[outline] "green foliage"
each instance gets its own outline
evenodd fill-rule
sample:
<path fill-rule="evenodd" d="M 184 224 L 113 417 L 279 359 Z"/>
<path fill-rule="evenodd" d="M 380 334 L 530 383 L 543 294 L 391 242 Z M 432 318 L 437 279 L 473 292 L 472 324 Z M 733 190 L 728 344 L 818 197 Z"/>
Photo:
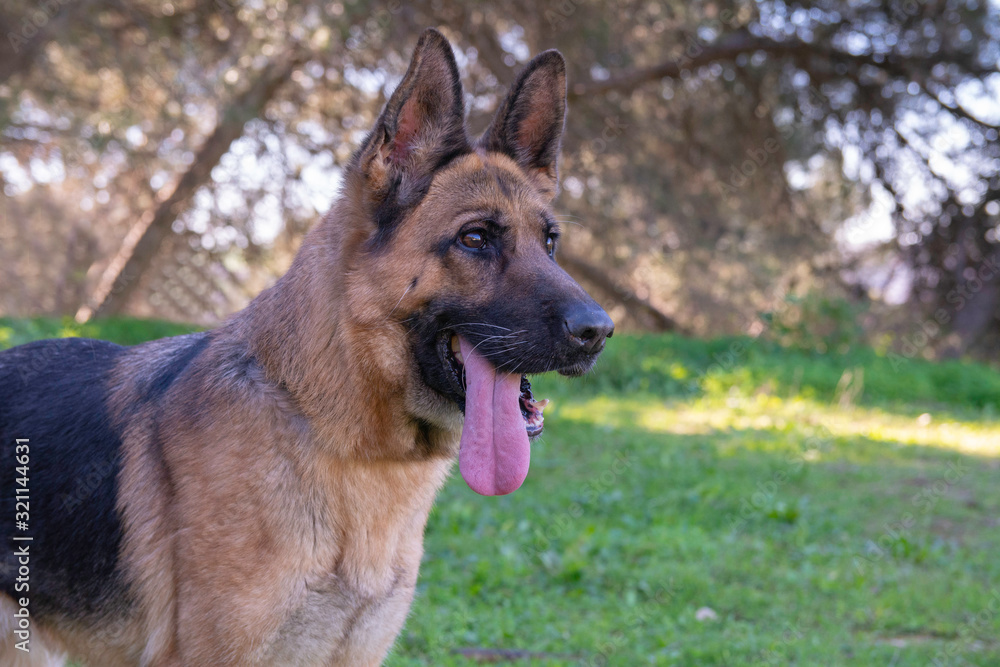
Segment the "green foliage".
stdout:
<path fill-rule="evenodd" d="M 832 352 L 842 354 L 859 345 L 864 340 L 864 331 L 860 323 L 863 307 L 843 298 L 830 296 L 820 292 L 811 292 L 803 296 L 789 294 L 778 309 L 762 315 L 762 319 L 768 327 L 767 337 L 783 346 L 821 353 Z"/>
<path fill-rule="evenodd" d="M 51 338 L 78 337 L 108 340 L 124 345 L 132 345 L 162 337 L 178 335 L 197 330 L 196 326 L 166 321 L 129 318 L 111 318 L 79 324 L 69 317 L 58 319 L 41 317 L 26 319 L 0 317 L 0 350 L 35 340 Z"/>

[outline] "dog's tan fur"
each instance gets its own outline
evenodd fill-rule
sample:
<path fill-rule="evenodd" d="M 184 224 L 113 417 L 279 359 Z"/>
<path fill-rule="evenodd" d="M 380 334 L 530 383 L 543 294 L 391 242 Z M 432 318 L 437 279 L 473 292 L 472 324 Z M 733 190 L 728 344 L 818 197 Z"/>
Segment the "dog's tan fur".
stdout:
<path fill-rule="evenodd" d="M 429 252 L 427 239 L 457 234 L 470 215 L 502 208 L 513 221 L 509 272 L 516 288 L 550 269 L 537 217 L 547 210 L 556 186 L 554 166 L 534 170 L 501 153 L 480 148 L 454 159 L 434 174 L 426 193 L 394 232 L 391 251 L 372 251 L 372 209 L 390 186 L 393 154 L 375 137 L 361 152 L 334 210 L 307 236 L 288 274 L 222 327 L 208 334 L 208 344 L 154 403 L 143 401 L 151 382 L 179 352 L 191 345 L 192 337 L 165 339 L 128 349 L 115 366 L 109 391 L 112 421 L 122 435 L 123 459 L 117 505 L 125 526 L 121 562 L 132 600 L 104 615 L 98 628 L 82 622 L 38 623 L 42 634 L 94 665 L 148 665 L 152 667 L 283 665 L 379 665 L 401 628 L 413 597 L 428 512 L 455 459 L 463 421 L 453 402 L 426 387 L 408 341 L 406 317 L 442 295 L 474 305 L 487 299 L 478 266 Z M 420 77 L 441 78 L 443 37 L 430 31 L 423 37 L 401 91 Z M 424 109 L 402 106 L 399 133 L 418 131 Z M 403 158 L 416 162 L 430 158 L 421 151 L 438 141 L 431 128 Z M 545 104 L 559 104 L 565 82 L 561 67 L 553 69 L 556 90 L 539 90 Z M 543 121 L 528 114 L 520 129 L 529 143 Z"/>

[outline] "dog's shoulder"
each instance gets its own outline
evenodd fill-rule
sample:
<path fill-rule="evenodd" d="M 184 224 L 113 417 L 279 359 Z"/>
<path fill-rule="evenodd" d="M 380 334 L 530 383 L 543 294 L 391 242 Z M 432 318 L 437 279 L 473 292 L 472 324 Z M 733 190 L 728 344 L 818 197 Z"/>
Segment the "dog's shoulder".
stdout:
<path fill-rule="evenodd" d="M 199 332 L 151 341 L 127 349 L 116 364 L 112 378 L 111 390 L 116 394 L 115 402 L 135 409 L 160 402 L 181 379 L 192 374 L 200 357 L 204 354 L 211 344 L 211 332 Z"/>

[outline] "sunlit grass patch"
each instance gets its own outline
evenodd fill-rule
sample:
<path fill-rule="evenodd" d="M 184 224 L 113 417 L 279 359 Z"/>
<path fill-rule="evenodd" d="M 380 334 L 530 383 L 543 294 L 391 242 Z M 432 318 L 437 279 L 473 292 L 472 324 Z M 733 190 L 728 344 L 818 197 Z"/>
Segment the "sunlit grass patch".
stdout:
<path fill-rule="evenodd" d="M 986 456 L 1000 456 L 1000 421 L 961 421 L 944 411 L 939 418 L 928 412 L 915 416 L 897 414 L 882 408 L 851 407 L 846 409 L 800 398 L 786 400 L 771 396 L 740 398 L 700 398 L 687 401 L 664 401 L 655 396 L 631 397 L 598 396 L 593 398 L 577 400 L 566 398 L 556 400 L 550 409 L 551 416 L 604 428 L 637 427 L 654 433 L 703 434 L 718 431 L 769 431 L 811 438 L 822 432 L 827 437 L 860 437 L 894 446 L 905 445 L 922 445 Z M 754 449 L 753 443 L 747 443 L 746 448 Z"/>

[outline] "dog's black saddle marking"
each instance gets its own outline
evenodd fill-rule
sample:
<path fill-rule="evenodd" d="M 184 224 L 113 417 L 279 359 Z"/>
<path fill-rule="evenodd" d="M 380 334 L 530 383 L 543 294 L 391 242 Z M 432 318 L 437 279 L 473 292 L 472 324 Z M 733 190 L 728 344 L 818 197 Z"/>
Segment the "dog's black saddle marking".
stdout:
<path fill-rule="evenodd" d="M 126 348 L 103 341 L 80 339 L 60 339 L 30 343 L 0 353 L 0 555 L 0 590 L 16 599 L 27 596 L 32 615 L 58 614 L 73 617 L 94 613 L 123 585 L 118 574 L 118 556 L 123 531 L 116 507 L 122 441 L 110 424 L 107 401 L 109 372 Z M 15 522 L 16 442 L 18 438 L 29 440 L 28 481 L 30 508 L 27 532 L 19 530 Z M 14 550 L 29 545 L 30 588 L 18 590 L 19 557 Z M 13 535 L 33 536 L 32 542 L 14 542 Z"/>

